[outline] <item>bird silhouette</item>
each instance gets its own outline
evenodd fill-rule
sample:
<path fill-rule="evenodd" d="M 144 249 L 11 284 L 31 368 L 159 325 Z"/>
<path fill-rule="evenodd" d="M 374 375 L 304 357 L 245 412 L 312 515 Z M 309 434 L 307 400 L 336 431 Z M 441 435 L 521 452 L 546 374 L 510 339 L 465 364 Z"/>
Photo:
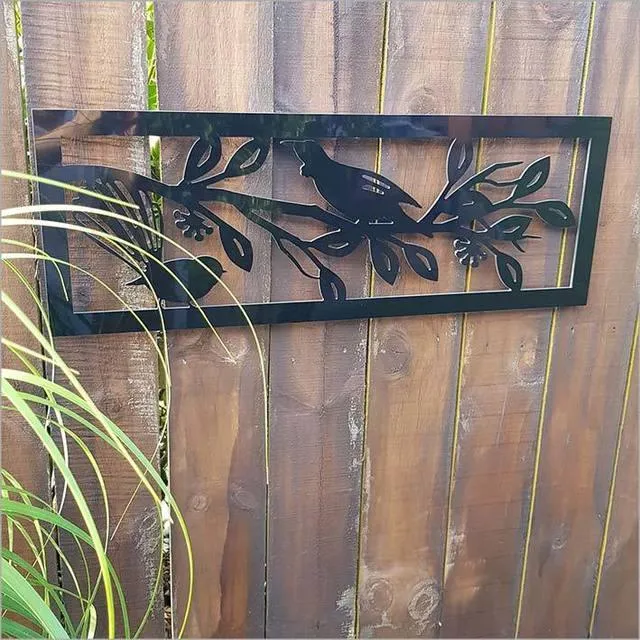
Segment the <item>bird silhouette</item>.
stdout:
<path fill-rule="evenodd" d="M 198 258 L 201 263 L 193 259 L 174 259 L 163 262 L 163 266 L 153 261 L 148 264 L 145 273 L 147 280 L 142 276 L 126 284 L 131 285 L 150 285 L 161 300 L 172 302 L 192 304 L 193 299 L 197 300 L 205 296 L 217 283 L 225 271 L 220 262 L 215 258 L 208 256 L 203 256 Z"/>
<path fill-rule="evenodd" d="M 387 178 L 374 172 L 337 162 L 329 157 L 319 143 L 313 140 L 284 140 L 280 142 L 291 144 L 296 155 L 301 160 L 300 174 L 312 179 L 320 195 L 334 208 L 353 222 L 363 221 L 369 224 L 389 224 L 413 220 L 402 209 L 401 204 L 407 204 L 416 207 L 422 207 L 416 200 Z"/>

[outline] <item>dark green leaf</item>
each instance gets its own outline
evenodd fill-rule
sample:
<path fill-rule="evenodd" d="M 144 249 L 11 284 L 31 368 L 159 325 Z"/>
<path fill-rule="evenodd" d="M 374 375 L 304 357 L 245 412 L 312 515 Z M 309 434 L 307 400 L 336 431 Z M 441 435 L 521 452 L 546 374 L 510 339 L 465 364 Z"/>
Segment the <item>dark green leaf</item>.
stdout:
<path fill-rule="evenodd" d="M 346 288 L 341 278 L 328 269 L 323 267 L 320 271 L 319 281 L 321 293 L 323 297 L 324 301 L 341 301 L 346 299 Z"/>
<path fill-rule="evenodd" d="M 252 139 L 239 147 L 229 161 L 225 170 L 225 177 L 235 177 L 249 174 L 259 169 L 263 164 L 267 157 L 269 152 L 270 144 L 268 140 Z"/>
<path fill-rule="evenodd" d="M 543 201 L 535 205 L 535 209 L 538 216 L 547 224 L 553 226 L 562 228 L 567 227 L 574 226 L 576 222 L 574 215 L 568 205 L 560 201 Z"/>
<path fill-rule="evenodd" d="M 496 256 L 496 265 L 499 276 L 505 286 L 512 290 L 518 291 L 521 289 L 522 285 L 523 274 L 521 265 L 516 259 L 509 255 L 504 253 L 498 253 Z"/>
<path fill-rule="evenodd" d="M 354 238 L 349 236 L 342 231 L 338 230 L 320 236 L 311 243 L 311 246 L 326 255 L 337 257 L 343 257 L 348 255 L 354 251 L 360 243 L 360 238 Z"/>
<path fill-rule="evenodd" d="M 550 157 L 546 156 L 534 162 L 526 168 L 520 177 L 517 184 L 514 189 L 511 197 L 513 200 L 524 197 L 540 189 L 546 182 L 548 178 L 550 169 Z"/>
<path fill-rule="evenodd" d="M 436 258 L 432 252 L 425 248 L 417 245 L 410 244 L 406 244 L 403 248 L 404 255 L 408 263 L 415 273 L 424 279 L 438 281 L 438 266 Z"/>
<path fill-rule="evenodd" d="M 532 220 L 531 216 L 519 215 L 513 215 L 500 219 L 490 227 L 490 231 L 491 237 L 500 240 L 506 240 L 513 241 L 522 238 Z"/>
<path fill-rule="evenodd" d="M 473 158 L 473 146 L 469 143 L 464 143 L 457 140 L 454 140 L 449 149 L 447 160 L 447 177 L 450 184 L 454 184 L 462 177 L 469 167 Z"/>
<path fill-rule="evenodd" d="M 213 170 L 220 160 L 222 151 L 220 139 L 215 135 L 208 139 L 200 138 L 195 142 L 190 151 L 185 165 L 184 176 L 184 180 L 188 182 L 192 182 L 204 176 L 212 170 Z"/>
<path fill-rule="evenodd" d="M 229 226 L 220 226 L 220 236 L 223 247 L 229 259 L 242 269 L 246 271 L 251 271 L 253 260 L 253 252 L 251 242 L 242 234 Z"/>
<path fill-rule="evenodd" d="M 399 260 L 393 249 L 381 241 L 374 239 L 370 239 L 370 250 L 371 260 L 376 272 L 383 279 L 392 286 L 395 282 L 399 271 Z"/>

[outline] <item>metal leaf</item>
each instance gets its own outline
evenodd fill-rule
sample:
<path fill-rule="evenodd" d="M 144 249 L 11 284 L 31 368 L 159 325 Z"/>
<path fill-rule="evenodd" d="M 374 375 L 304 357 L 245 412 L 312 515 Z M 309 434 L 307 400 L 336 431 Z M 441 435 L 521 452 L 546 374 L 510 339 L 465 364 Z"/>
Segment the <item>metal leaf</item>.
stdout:
<path fill-rule="evenodd" d="M 509 255 L 504 253 L 496 253 L 496 265 L 499 276 L 504 285 L 510 289 L 518 292 L 522 287 L 523 273 L 521 265 L 516 259 Z"/>
<path fill-rule="evenodd" d="M 325 234 L 314 239 L 310 246 L 327 255 L 335 257 L 345 257 L 354 251 L 360 243 L 360 238 L 353 238 L 346 234 L 342 231 L 338 230 Z"/>
<path fill-rule="evenodd" d="M 227 255 L 232 262 L 245 271 L 250 271 L 253 263 L 253 252 L 251 242 L 242 234 L 229 226 L 220 226 L 220 236 L 223 247 Z"/>
<path fill-rule="evenodd" d="M 452 215 L 458 216 L 460 220 L 466 221 L 470 221 L 483 218 L 492 211 L 493 205 L 489 198 L 480 192 L 473 189 L 468 189 L 456 192 L 446 199 L 442 212 Z"/>
<path fill-rule="evenodd" d="M 512 241 L 517 240 L 522 238 L 532 220 L 531 216 L 519 215 L 512 215 L 499 220 L 490 227 L 490 236 L 496 239 Z"/>
<path fill-rule="evenodd" d="M 235 177 L 249 174 L 254 172 L 262 166 L 268 156 L 270 145 L 269 141 L 255 138 L 245 143 L 239 147 L 229 161 L 224 173 L 225 177 Z"/>
<path fill-rule="evenodd" d="M 370 239 L 370 250 L 371 260 L 376 272 L 384 280 L 391 285 L 394 284 L 399 272 L 399 260 L 394 250 L 383 242 L 375 239 Z"/>
<path fill-rule="evenodd" d="M 538 216 L 547 224 L 552 226 L 564 228 L 574 226 L 576 222 L 574 215 L 568 205 L 560 201 L 544 201 L 536 204 L 535 209 Z"/>
<path fill-rule="evenodd" d="M 341 301 L 346 299 L 346 287 L 340 277 L 328 269 L 323 267 L 320 272 L 319 281 L 321 293 L 324 301 Z"/>
<path fill-rule="evenodd" d="M 546 156 L 534 162 L 526 168 L 520 177 L 512 193 L 511 198 L 513 200 L 529 195 L 540 189 L 546 182 L 548 178 L 550 169 L 550 157 Z"/>
<path fill-rule="evenodd" d="M 211 139 L 199 138 L 192 146 L 185 164 L 184 177 L 184 181 L 192 182 L 204 176 L 216 167 L 221 157 L 222 149 L 220 140 L 217 136 Z"/>
<path fill-rule="evenodd" d="M 454 184 L 462 177 L 469 167 L 473 158 L 473 146 L 469 143 L 464 143 L 454 139 L 449 149 L 447 159 L 447 176 L 449 184 Z"/>
<path fill-rule="evenodd" d="M 416 274 L 425 279 L 434 281 L 438 281 L 438 265 L 435 255 L 427 249 L 418 245 L 408 244 L 404 244 L 403 251 L 405 258 L 410 266 Z"/>

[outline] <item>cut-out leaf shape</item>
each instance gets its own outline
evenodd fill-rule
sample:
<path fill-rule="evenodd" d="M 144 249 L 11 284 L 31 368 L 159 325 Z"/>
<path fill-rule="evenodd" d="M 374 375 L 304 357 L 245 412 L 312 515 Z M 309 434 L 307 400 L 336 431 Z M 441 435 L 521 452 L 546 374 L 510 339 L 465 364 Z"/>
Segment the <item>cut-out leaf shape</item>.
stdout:
<path fill-rule="evenodd" d="M 449 183 L 453 184 L 461 178 L 470 166 L 473 158 L 473 146 L 469 143 L 464 143 L 457 140 L 454 140 L 449 149 L 447 160 L 447 178 Z"/>
<path fill-rule="evenodd" d="M 516 259 L 509 255 L 504 253 L 496 253 L 496 265 L 499 276 L 504 285 L 510 289 L 518 292 L 522 287 L 523 273 L 521 265 Z"/>
<path fill-rule="evenodd" d="M 229 161 L 224 172 L 225 177 L 236 177 L 246 175 L 254 172 L 262 166 L 266 159 L 269 153 L 270 144 L 268 140 L 263 140 L 255 138 L 245 143 L 238 148 Z"/>
<path fill-rule="evenodd" d="M 425 279 L 434 281 L 438 281 L 438 265 L 435 255 L 430 251 L 422 246 L 410 244 L 404 244 L 403 251 L 405 258 L 412 269 L 416 274 Z"/>
<path fill-rule="evenodd" d="M 514 241 L 522 238 L 532 220 L 532 217 L 521 215 L 512 215 L 499 220 L 491 226 L 490 231 L 491 237 L 500 240 Z"/>
<path fill-rule="evenodd" d="M 526 168 L 518 180 L 518 182 L 514 188 L 511 197 L 512 201 L 524 197 L 540 189 L 546 182 L 548 178 L 550 169 L 550 157 L 546 156 L 534 162 Z"/>
<path fill-rule="evenodd" d="M 245 271 L 250 271 L 253 263 L 253 254 L 252 245 L 248 238 L 236 230 L 229 226 L 224 225 L 219 228 L 222 245 L 227 255 L 232 262 Z"/>
<path fill-rule="evenodd" d="M 204 176 L 216 167 L 220 160 L 222 151 L 220 139 L 217 137 L 210 139 L 199 138 L 192 146 L 185 164 L 184 177 L 184 181 L 193 182 Z"/>
<path fill-rule="evenodd" d="M 547 224 L 552 226 L 564 228 L 574 226 L 576 222 L 574 215 L 568 205 L 560 201 L 545 201 L 536 204 L 535 209 L 538 216 Z"/>
<path fill-rule="evenodd" d="M 342 301 L 346 299 L 346 287 L 340 277 L 328 269 L 323 267 L 320 271 L 319 280 L 321 293 L 324 301 Z"/>
<path fill-rule="evenodd" d="M 391 285 L 394 284 L 399 272 L 399 260 L 393 249 L 381 241 L 374 239 L 370 239 L 370 250 L 371 260 L 376 272 L 384 280 Z"/>
<path fill-rule="evenodd" d="M 311 244 L 311 246 L 326 255 L 337 257 L 345 257 L 354 251 L 360 243 L 360 239 L 350 237 L 342 231 L 338 230 L 317 237 Z"/>

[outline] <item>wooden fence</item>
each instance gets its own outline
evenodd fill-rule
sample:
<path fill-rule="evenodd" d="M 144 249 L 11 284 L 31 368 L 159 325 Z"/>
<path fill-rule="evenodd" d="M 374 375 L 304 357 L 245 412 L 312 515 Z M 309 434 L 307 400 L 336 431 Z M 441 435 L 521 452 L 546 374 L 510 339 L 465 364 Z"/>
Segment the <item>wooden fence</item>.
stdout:
<path fill-rule="evenodd" d="M 634 1 L 514 0 L 176 2 L 159 0 L 154 7 L 159 108 L 171 110 L 393 113 L 596 114 L 613 116 L 613 128 L 588 306 L 576 308 L 273 326 L 258 331 L 269 365 L 269 421 L 264 425 L 258 355 L 245 328 L 220 331 L 236 358 L 229 360 L 206 330 L 175 331 L 168 336 L 174 387 L 169 437 L 171 486 L 185 513 L 195 552 L 195 598 L 186 636 L 270 636 L 595 636 L 638 637 L 638 365 L 633 356 L 638 329 L 638 237 L 640 226 L 640 4 Z M 144 2 L 22 1 L 23 80 L 29 107 L 140 109 L 147 107 L 147 37 Z M 158 441 L 158 374 L 155 354 L 143 334 L 58 339 L 58 347 L 103 409 L 151 456 Z M 142 615 L 157 567 L 158 522 L 149 498 L 138 495 L 110 548 L 135 621 Z M 361 143 L 336 147 L 336 155 L 375 167 L 423 198 L 436 195 L 446 148 L 433 144 Z M 18 59 L 11 0 L 3 0 L 2 167 L 25 169 Z M 35 492 L 47 496 L 47 459 L 22 428 L 5 415 L 2 448 L 6 467 Z M 573 141 L 536 145 L 515 140 L 508 148 L 522 159 L 548 152 L 557 166 L 546 193 L 576 202 L 583 154 Z M 303 298 L 313 293 L 274 252 L 270 269 L 246 280 L 235 276 L 231 287 L 244 300 Z M 143 142 L 79 140 L 66 153 L 66 161 L 92 161 L 145 171 L 149 155 Z M 94 440 L 91 448 L 105 471 L 115 524 L 137 482 L 109 449 Z M 562 246 L 558 236 L 540 241 L 528 265 L 538 284 L 554 285 Z M 280 170 L 287 160 L 275 154 L 272 167 L 252 188 L 276 196 L 310 198 Z M 184 610 L 188 567 L 182 545 L 175 544 L 172 556 L 173 615 Z M 441 281 L 485 289 L 494 276 L 475 274 L 469 281 L 452 259 L 441 262 Z M 350 262 L 347 288 L 356 295 L 368 295 L 369 279 L 362 255 Z M 179 172 L 178 140 L 162 140 L 163 175 Z M 93 475 L 82 455 L 71 453 L 86 494 L 99 496 Z M 6 181 L 3 206 L 26 203 L 24 183 Z M 421 279 L 404 273 L 397 286 L 402 294 L 434 290 Z M 165 634 L 160 598 L 144 633 L 154 638 Z M 107 273 L 110 262 L 85 254 L 96 274 Z M 265 486 L 264 429 L 268 429 L 269 488 Z M 489 140 L 481 152 L 487 161 L 500 151 Z M 88 309 L 105 302 L 93 293 L 85 301 Z M 256 248 L 269 253 L 268 243 L 256 236 Z M 16 335 L 8 320 L 3 331 Z"/>

